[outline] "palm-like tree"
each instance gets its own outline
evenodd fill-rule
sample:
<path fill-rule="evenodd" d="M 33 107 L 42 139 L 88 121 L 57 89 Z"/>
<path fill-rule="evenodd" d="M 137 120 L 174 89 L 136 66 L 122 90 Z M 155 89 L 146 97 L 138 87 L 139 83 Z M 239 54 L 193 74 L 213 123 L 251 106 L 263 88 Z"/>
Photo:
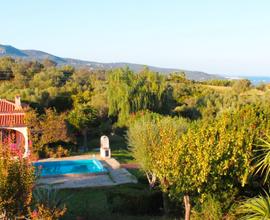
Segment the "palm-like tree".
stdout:
<path fill-rule="evenodd" d="M 239 213 L 242 217 L 239 219 L 244 220 L 269 220 L 270 218 L 270 198 L 269 194 L 266 192 L 264 193 L 267 195 L 263 196 L 262 195 L 252 198 L 248 199 L 241 204 L 239 208 Z M 253 159 L 256 161 L 254 173 L 256 174 L 260 174 L 263 176 L 264 180 L 264 184 L 268 181 L 270 170 L 270 141 L 269 143 L 270 138 L 268 137 L 267 136 L 267 140 L 260 139 L 262 144 L 258 145 L 259 149 L 255 151 L 258 155 Z"/>
<path fill-rule="evenodd" d="M 239 214 L 241 214 L 243 216 L 239 219 L 244 220 L 269 220 L 270 218 L 270 198 L 268 194 L 265 195 L 267 196 L 260 196 L 253 198 L 251 198 L 243 202 L 239 208 Z"/>
<path fill-rule="evenodd" d="M 262 144 L 258 145 L 259 149 L 255 151 L 259 154 L 255 158 L 256 162 L 255 169 L 255 174 L 260 174 L 264 176 L 264 183 L 266 183 L 269 177 L 270 169 L 270 142 L 268 141 L 269 139 L 270 141 L 270 137 L 266 137 L 268 138 L 268 140 L 265 140 L 261 139 Z"/>

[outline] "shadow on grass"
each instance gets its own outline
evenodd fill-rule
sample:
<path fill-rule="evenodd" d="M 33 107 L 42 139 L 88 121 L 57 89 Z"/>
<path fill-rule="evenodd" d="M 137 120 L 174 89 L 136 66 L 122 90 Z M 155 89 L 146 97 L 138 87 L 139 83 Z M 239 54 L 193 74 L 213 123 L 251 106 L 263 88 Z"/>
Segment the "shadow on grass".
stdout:
<path fill-rule="evenodd" d="M 118 213 L 111 213 L 107 199 L 106 195 L 109 191 L 113 191 L 117 190 L 123 193 L 132 194 L 145 191 L 148 187 L 148 185 L 142 184 L 127 184 L 113 187 L 93 188 L 72 189 L 60 190 L 63 196 L 72 194 L 73 195 L 72 199 L 68 200 L 66 203 L 67 211 L 64 217 L 60 219 L 67 220 L 71 219 L 94 220 L 168 220 L 170 219 L 161 216 L 141 215 L 129 215 Z"/>
<path fill-rule="evenodd" d="M 116 159 L 118 162 L 123 163 L 133 163 L 134 161 L 134 160 L 133 156 L 132 156 L 130 151 L 126 150 L 112 150 L 112 157 Z"/>

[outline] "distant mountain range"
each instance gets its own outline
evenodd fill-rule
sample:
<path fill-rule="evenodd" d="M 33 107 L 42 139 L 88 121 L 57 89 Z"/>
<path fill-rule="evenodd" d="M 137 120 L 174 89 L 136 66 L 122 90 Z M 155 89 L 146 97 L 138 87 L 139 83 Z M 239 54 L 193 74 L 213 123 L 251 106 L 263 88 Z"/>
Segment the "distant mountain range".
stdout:
<path fill-rule="evenodd" d="M 187 78 L 191 80 L 202 81 L 213 79 L 223 79 L 225 78 L 217 75 L 208 74 L 200 71 L 192 71 L 179 69 L 167 68 L 163 68 L 145 65 L 140 64 L 126 63 L 102 63 L 82 60 L 69 58 L 64 58 L 53 55 L 42 51 L 36 50 L 24 50 L 18 49 L 12 46 L 6 45 L 0 45 L 0 57 L 9 56 L 13 58 L 19 59 L 30 60 L 36 60 L 41 61 L 45 59 L 51 60 L 57 63 L 57 65 L 71 65 L 77 68 L 88 68 L 92 70 L 99 69 L 111 69 L 128 66 L 132 70 L 137 72 L 141 70 L 146 66 L 153 71 L 162 73 L 166 74 L 174 72 L 185 72 Z"/>

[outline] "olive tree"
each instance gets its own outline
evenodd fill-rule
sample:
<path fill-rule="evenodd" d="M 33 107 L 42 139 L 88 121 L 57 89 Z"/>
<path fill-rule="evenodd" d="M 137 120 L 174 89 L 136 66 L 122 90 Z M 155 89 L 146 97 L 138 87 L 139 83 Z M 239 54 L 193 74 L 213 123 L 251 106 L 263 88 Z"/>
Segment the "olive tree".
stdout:
<path fill-rule="evenodd" d="M 240 185 L 244 186 L 247 182 L 252 159 L 253 146 L 258 136 L 262 135 L 262 131 L 269 130 L 269 125 L 267 117 L 263 117 L 262 109 L 251 106 L 247 106 L 243 108 L 225 112 L 215 119 L 209 120 L 203 120 L 190 125 L 186 131 L 183 127 L 185 125 L 184 120 L 180 123 L 176 119 L 166 118 L 150 122 L 139 122 L 129 129 L 130 144 L 131 144 L 135 157 L 145 171 L 150 172 L 159 181 L 161 189 L 164 193 L 168 193 L 171 198 L 179 199 L 183 197 L 185 208 L 185 219 L 190 219 L 191 201 L 191 196 L 198 195 L 202 197 L 208 193 L 220 193 L 225 190 L 229 190 L 234 187 Z M 182 128 L 182 132 L 179 132 L 179 124 Z"/>
<path fill-rule="evenodd" d="M 174 150 L 175 154 L 175 165 L 172 169 L 168 170 L 170 178 L 169 183 L 171 184 L 170 191 L 172 197 L 179 198 L 179 195 L 184 194 L 184 200 L 186 211 L 185 218 L 189 220 L 190 204 L 190 195 L 196 194 L 203 197 L 206 193 L 216 194 L 220 194 L 233 188 L 246 185 L 248 181 L 248 176 L 250 172 L 252 164 L 252 159 L 253 147 L 258 137 L 268 130 L 269 132 L 269 113 L 267 116 L 263 111 L 265 110 L 252 106 L 247 106 L 240 109 L 225 112 L 214 120 L 200 121 L 197 125 L 190 128 L 187 133 L 181 136 Z"/>
<path fill-rule="evenodd" d="M 178 118 L 163 117 L 151 114 L 146 114 L 145 116 L 139 119 L 133 124 L 130 127 L 128 134 L 129 144 L 133 153 L 134 157 L 140 165 L 141 169 L 146 173 L 147 178 L 149 182 L 150 188 L 154 187 L 155 183 L 158 181 L 164 193 L 164 195 L 167 196 L 169 184 L 168 181 L 170 178 L 170 174 L 169 170 L 174 169 L 175 163 L 175 157 L 176 153 L 174 151 L 177 139 L 187 130 L 188 124 L 186 120 Z M 164 206 L 166 212 L 166 197 L 165 197 Z"/>

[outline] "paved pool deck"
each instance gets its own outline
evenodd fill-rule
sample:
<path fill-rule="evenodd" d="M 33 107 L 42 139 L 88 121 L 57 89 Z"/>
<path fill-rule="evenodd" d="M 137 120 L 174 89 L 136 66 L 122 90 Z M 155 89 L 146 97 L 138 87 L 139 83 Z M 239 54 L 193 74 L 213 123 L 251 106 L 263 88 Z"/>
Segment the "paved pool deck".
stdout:
<path fill-rule="evenodd" d="M 108 173 L 99 174 L 95 175 L 67 175 L 52 177 L 42 177 L 37 180 L 37 185 L 42 187 L 47 186 L 51 186 L 58 189 L 75 188 L 99 187 L 112 186 L 123 184 L 132 183 L 137 183 L 136 177 L 131 174 L 124 168 L 122 168 L 118 161 L 113 158 L 107 159 L 100 158 L 99 155 L 90 154 L 88 155 L 84 155 L 76 156 L 61 158 L 51 158 L 47 159 L 39 160 L 39 162 L 52 161 L 74 160 L 91 159 L 98 159 L 108 171 Z"/>

